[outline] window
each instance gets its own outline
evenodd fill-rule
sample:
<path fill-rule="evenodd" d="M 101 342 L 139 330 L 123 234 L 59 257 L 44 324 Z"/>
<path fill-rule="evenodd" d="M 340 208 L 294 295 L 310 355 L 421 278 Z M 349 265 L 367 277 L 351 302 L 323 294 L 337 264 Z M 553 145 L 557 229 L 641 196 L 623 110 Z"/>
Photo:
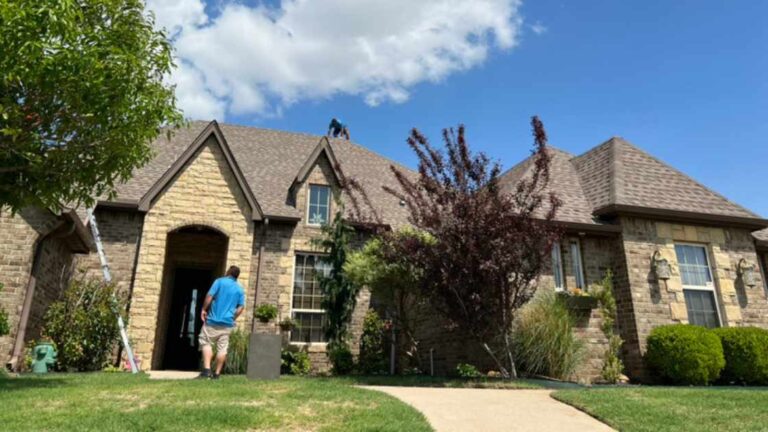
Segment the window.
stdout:
<path fill-rule="evenodd" d="M 578 239 L 572 239 L 570 242 L 570 251 L 571 255 L 576 288 L 583 289 L 586 287 L 582 262 L 580 247 L 580 243 Z"/>
<path fill-rule="evenodd" d="M 324 295 L 319 284 L 319 276 L 327 276 L 330 272 L 330 266 L 321 262 L 320 255 L 296 254 L 292 303 L 293 317 L 298 327 L 291 331 L 291 342 L 325 342 L 324 330 L 326 319 L 325 312 L 320 308 Z"/>
<path fill-rule="evenodd" d="M 330 205 L 330 187 L 321 185 L 309 185 L 309 191 L 308 214 L 307 216 L 308 224 L 315 225 L 322 225 L 328 223 L 329 219 Z"/>
<path fill-rule="evenodd" d="M 689 323 L 711 328 L 720 326 L 720 320 L 715 295 L 712 275 L 708 260 L 706 248 L 700 245 L 676 244 L 675 249 L 680 272 L 688 315 Z"/>
<path fill-rule="evenodd" d="M 555 290 L 558 291 L 563 291 L 565 287 L 564 284 L 563 273 L 562 256 L 559 242 L 555 242 L 552 249 L 552 267 Z"/>

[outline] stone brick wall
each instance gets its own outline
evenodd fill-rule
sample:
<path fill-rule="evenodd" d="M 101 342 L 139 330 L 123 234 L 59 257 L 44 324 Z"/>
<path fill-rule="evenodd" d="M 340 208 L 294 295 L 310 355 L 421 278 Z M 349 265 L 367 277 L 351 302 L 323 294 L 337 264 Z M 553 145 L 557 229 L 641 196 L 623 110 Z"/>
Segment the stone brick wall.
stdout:
<path fill-rule="evenodd" d="M 319 227 L 307 224 L 306 219 L 309 184 L 330 185 L 333 189 L 338 187 L 330 164 L 326 157 L 321 155 L 305 182 L 294 187 L 294 195 L 291 200 L 304 218 L 296 224 L 272 222 L 266 227 L 266 236 L 263 225 L 256 226 L 252 254 L 252 268 L 257 269 L 259 262 L 259 249 L 264 241 L 264 258 L 261 273 L 261 281 L 254 306 L 263 303 L 269 303 L 277 306 L 279 311 L 277 322 L 292 315 L 292 295 L 296 253 L 320 253 L 311 240 L 321 237 L 322 233 Z M 370 293 L 366 290 L 360 293 L 351 326 L 352 346 L 353 352 L 357 353 L 364 316 L 370 305 Z M 314 372 L 326 372 L 329 367 L 324 343 L 295 344 L 308 351 Z M 278 331 L 274 323 L 265 324 L 256 322 L 256 332 L 274 332 Z M 357 236 L 353 242 L 353 247 L 360 247 L 365 241 L 365 236 Z M 330 214 L 332 218 L 336 209 L 335 203 L 331 202 Z M 255 292 L 255 277 L 254 279 L 251 289 Z"/>
<path fill-rule="evenodd" d="M 632 302 L 631 306 L 634 317 L 634 327 L 625 338 L 627 362 L 631 375 L 639 380 L 648 378 L 642 362 L 646 339 L 653 327 L 666 324 L 688 323 L 687 313 L 677 259 L 674 248 L 676 242 L 696 243 L 706 246 L 715 284 L 715 293 L 724 326 L 755 325 L 768 328 L 768 307 L 765 289 L 744 287 L 737 275 L 736 267 L 741 257 L 754 264 L 758 262 L 753 241 L 749 232 L 743 229 L 675 224 L 644 219 L 627 217 L 622 218 L 624 256 L 627 264 L 628 288 Z M 671 264 L 672 272 L 671 278 L 666 281 L 657 281 L 651 265 L 651 257 L 656 250 Z M 620 307 L 622 313 L 626 313 L 627 306 L 623 303 Z M 621 326 L 627 325 L 622 318 Z"/>
<path fill-rule="evenodd" d="M 10 359 L 19 323 L 20 314 L 22 309 L 31 271 L 35 245 L 38 239 L 45 235 L 57 226 L 58 222 L 55 216 L 51 212 L 34 208 L 27 208 L 14 215 L 6 209 L 0 209 L 0 282 L 4 284 L 4 288 L 0 295 L 0 306 L 8 312 L 11 334 L 0 338 L 0 366 L 4 366 Z"/>
<path fill-rule="evenodd" d="M 59 299 L 63 291 L 67 287 L 73 268 L 73 256 L 65 242 L 58 238 L 49 237 L 43 241 L 38 265 L 35 271 L 36 284 L 25 337 L 25 342 L 39 339 L 44 323 L 43 318 L 50 304 Z"/>
<path fill-rule="evenodd" d="M 245 287 L 251 287 L 251 257 L 253 242 L 253 227 L 247 202 L 218 144 L 211 138 L 190 163 L 161 195 L 144 217 L 141 241 L 132 298 L 129 334 L 133 341 L 137 355 L 145 365 L 155 365 L 153 358 L 161 292 L 163 287 L 167 237 L 169 233 L 183 227 L 199 225 L 215 229 L 228 237 L 227 265 L 237 265 L 241 268 L 240 283 Z M 252 291 L 246 290 L 246 303 L 253 304 Z"/>
<path fill-rule="evenodd" d="M 136 252 L 141 237 L 144 214 L 137 212 L 97 208 L 95 215 L 99 229 L 105 254 L 107 258 L 113 280 L 122 295 L 129 296 L 137 257 Z M 86 271 L 89 276 L 101 278 L 102 274 L 98 254 L 92 254 L 78 256 L 77 267 Z"/>

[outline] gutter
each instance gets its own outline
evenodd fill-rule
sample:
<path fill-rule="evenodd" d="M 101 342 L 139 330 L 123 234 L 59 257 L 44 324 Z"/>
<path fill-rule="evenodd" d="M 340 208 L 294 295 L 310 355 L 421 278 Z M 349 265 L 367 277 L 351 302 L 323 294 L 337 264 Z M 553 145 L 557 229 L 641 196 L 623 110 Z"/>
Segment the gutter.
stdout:
<path fill-rule="evenodd" d="M 255 309 L 256 303 L 259 291 L 262 273 L 262 270 L 264 263 L 265 243 L 268 230 L 268 226 L 270 221 L 269 217 L 265 217 L 263 222 L 259 250 L 259 255 L 258 266 L 256 276 L 254 294 L 253 300 Z M 252 316 L 252 319 L 251 333 L 255 333 L 257 320 Z"/>
<path fill-rule="evenodd" d="M 617 205 L 610 205 L 597 209 L 592 213 L 596 216 L 610 216 L 621 214 L 632 216 L 659 218 L 677 222 L 694 223 L 718 226 L 737 227 L 755 230 L 759 230 L 768 227 L 768 220 L 759 218 L 711 214 L 666 209 L 639 207 L 641 206 Z"/>

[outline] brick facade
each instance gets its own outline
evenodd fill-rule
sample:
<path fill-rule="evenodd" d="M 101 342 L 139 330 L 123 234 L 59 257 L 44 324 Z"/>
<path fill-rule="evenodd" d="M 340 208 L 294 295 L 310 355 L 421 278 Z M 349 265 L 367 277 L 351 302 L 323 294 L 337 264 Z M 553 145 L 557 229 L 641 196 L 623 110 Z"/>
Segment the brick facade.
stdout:
<path fill-rule="evenodd" d="M 39 338 L 43 322 L 43 317 L 50 303 L 57 299 L 68 281 L 73 267 L 73 256 L 70 246 L 65 239 L 72 234 L 67 230 L 61 233 L 56 230 L 67 226 L 66 222 L 49 211 L 32 208 L 27 208 L 15 215 L 5 210 L 0 210 L 0 283 L 4 283 L 4 288 L 0 294 L 0 305 L 9 315 L 10 334 L 0 338 L 0 365 L 5 365 L 11 358 L 30 281 L 30 276 L 35 276 L 35 290 L 32 299 L 27 329 L 24 339 L 24 343 Z"/>
<path fill-rule="evenodd" d="M 253 243 L 253 224 L 251 220 L 247 202 L 217 142 L 211 138 L 188 165 L 161 195 L 144 217 L 131 304 L 129 335 L 134 344 L 134 350 L 144 365 L 159 366 L 153 357 L 157 345 L 155 340 L 158 325 L 161 293 L 168 282 L 166 265 L 168 235 L 176 230 L 191 226 L 202 226 L 214 229 L 229 238 L 226 257 L 227 265 L 238 265 L 241 269 L 240 282 L 245 287 L 250 287 L 250 266 Z M 246 290 L 246 301 L 249 305 L 254 300 L 252 291 Z"/>
<path fill-rule="evenodd" d="M 624 257 L 626 264 L 628 280 L 620 285 L 623 295 L 619 308 L 623 318 L 620 323 L 625 341 L 625 358 L 630 375 L 640 379 L 647 378 L 642 362 L 647 336 L 655 326 L 676 323 L 689 323 L 674 245 L 679 242 L 700 244 L 706 247 L 715 284 L 715 294 L 720 311 L 723 326 L 735 326 L 754 325 L 768 328 L 768 304 L 765 290 L 761 289 L 762 279 L 755 288 L 745 288 L 737 275 L 736 267 L 741 257 L 754 264 L 758 262 L 754 244 L 749 231 L 742 229 L 675 224 L 644 219 L 627 217 L 622 219 Z M 651 258 L 656 250 L 671 264 L 672 273 L 670 280 L 658 281 L 652 269 Z M 627 321 L 627 315 L 634 318 Z"/>
<path fill-rule="evenodd" d="M 255 228 L 255 238 L 251 265 L 255 270 L 259 266 L 259 251 L 263 240 L 264 248 L 264 257 L 260 283 L 255 304 L 268 303 L 278 306 L 278 315 L 277 322 L 292 316 L 292 303 L 296 253 L 316 254 L 320 252 L 312 240 L 322 237 L 321 228 L 306 223 L 305 219 L 295 224 L 270 222 L 266 227 L 259 225 Z M 306 215 L 307 210 L 309 185 L 325 185 L 338 190 L 338 184 L 328 159 L 322 154 L 305 181 L 293 187 L 294 195 L 289 198 L 301 215 Z M 370 293 L 364 289 L 359 295 L 351 326 L 352 330 L 351 339 L 353 352 L 357 352 L 364 316 L 370 304 Z M 328 371 L 329 366 L 324 343 L 304 344 L 295 342 L 297 348 L 306 349 L 309 354 L 314 370 L 320 372 Z M 256 332 L 278 332 L 275 323 L 265 324 L 256 322 Z M 353 242 L 353 247 L 360 247 L 364 242 L 364 237 L 357 237 Z M 332 218 L 337 208 L 332 199 L 330 213 Z"/>

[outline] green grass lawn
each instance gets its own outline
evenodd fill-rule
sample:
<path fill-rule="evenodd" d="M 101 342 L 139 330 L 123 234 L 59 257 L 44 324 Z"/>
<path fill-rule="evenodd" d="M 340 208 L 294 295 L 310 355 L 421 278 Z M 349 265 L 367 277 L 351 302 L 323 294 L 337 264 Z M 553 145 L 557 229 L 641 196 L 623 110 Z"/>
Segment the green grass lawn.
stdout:
<path fill-rule="evenodd" d="M 55 430 L 100 431 L 120 430 L 185 431 L 259 431 L 276 430 L 299 431 L 430 431 L 430 427 L 420 413 L 396 399 L 381 393 L 352 387 L 349 381 L 342 380 L 286 377 L 270 382 L 253 382 L 241 377 L 225 377 L 218 381 L 153 381 L 142 375 L 100 373 L 96 374 L 58 374 L 41 377 L 0 378 L 0 431 Z"/>
<path fill-rule="evenodd" d="M 674 387 L 609 387 L 599 388 L 557 391 L 552 395 L 557 399 L 577 407 L 621 431 L 629 432 L 660 431 L 702 432 L 717 431 L 768 431 L 768 388 L 714 387 L 710 388 Z"/>

